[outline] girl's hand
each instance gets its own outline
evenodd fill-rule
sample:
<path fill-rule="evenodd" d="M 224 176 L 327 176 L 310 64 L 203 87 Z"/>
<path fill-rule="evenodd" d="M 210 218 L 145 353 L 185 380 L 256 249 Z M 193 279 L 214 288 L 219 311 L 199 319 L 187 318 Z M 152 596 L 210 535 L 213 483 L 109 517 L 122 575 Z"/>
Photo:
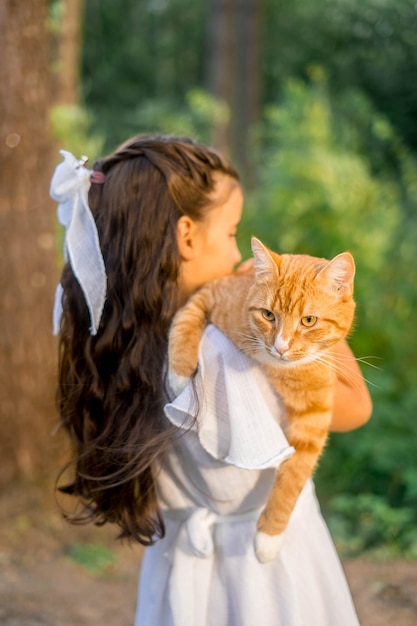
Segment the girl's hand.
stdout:
<path fill-rule="evenodd" d="M 252 273 L 255 271 L 255 262 L 254 258 L 251 258 L 244 261 L 236 268 L 235 272 L 239 274 Z"/>

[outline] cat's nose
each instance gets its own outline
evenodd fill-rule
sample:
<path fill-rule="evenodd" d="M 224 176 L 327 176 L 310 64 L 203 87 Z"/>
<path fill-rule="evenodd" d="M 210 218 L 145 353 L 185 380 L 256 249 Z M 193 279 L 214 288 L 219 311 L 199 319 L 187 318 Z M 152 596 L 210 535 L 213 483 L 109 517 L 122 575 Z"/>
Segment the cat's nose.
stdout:
<path fill-rule="evenodd" d="M 285 352 L 287 352 L 289 348 L 289 342 L 285 340 L 281 337 L 278 337 L 275 342 L 274 346 L 277 352 L 280 356 L 283 356 Z"/>

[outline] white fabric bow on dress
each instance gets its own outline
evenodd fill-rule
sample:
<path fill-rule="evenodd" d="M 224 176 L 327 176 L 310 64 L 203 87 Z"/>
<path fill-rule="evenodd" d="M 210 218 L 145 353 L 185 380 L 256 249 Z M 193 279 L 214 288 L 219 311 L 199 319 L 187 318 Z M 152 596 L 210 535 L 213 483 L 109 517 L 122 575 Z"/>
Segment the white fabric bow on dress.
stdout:
<path fill-rule="evenodd" d="M 253 523 L 253 528 L 262 509 L 255 509 L 239 514 L 219 515 L 204 508 L 197 508 L 191 512 L 179 509 L 163 511 L 165 519 L 182 521 L 175 542 L 165 556 L 169 561 L 171 569 L 169 589 L 170 604 L 172 612 L 173 626 L 194 626 L 200 622 L 201 616 L 206 614 L 205 605 L 208 596 L 207 591 L 209 587 L 215 560 L 214 534 L 214 526 L 220 524 L 238 524 L 244 522 Z"/>
<path fill-rule="evenodd" d="M 94 219 L 88 204 L 88 193 L 91 183 L 90 178 L 91 172 L 69 152 L 61 150 L 64 160 L 56 169 L 53 175 L 50 188 L 50 196 L 59 203 L 57 213 L 59 222 L 66 228 L 64 247 L 65 259 L 69 261 L 75 276 L 83 292 L 89 312 L 91 322 L 90 331 L 93 336 L 97 333 L 104 305 L 106 294 L 107 280 L 105 267 L 101 251 L 97 229 Z M 58 334 L 62 310 L 62 287 L 60 283 L 56 290 L 53 318 L 53 333 Z"/>

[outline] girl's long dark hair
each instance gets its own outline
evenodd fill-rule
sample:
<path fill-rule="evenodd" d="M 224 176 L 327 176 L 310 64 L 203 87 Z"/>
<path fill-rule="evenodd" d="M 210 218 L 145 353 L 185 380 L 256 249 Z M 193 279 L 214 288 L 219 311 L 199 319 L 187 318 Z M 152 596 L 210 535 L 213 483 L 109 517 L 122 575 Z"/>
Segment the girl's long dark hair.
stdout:
<path fill-rule="evenodd" d="M 169 137 L 139 136 L 125 143 L 111 155 L 95 164 L 93 168 L 105 174 L 105 184 L 92 184 L 89 194 L 89 204 L 95 218 L 108 279 L 108 287 L 103 315 L 97 335 L 91 337 L 89 315 L 82 292 L 69 264 L 65 266 L 61 280 L 64 291 L 59 354 L 59 379 L 57 400 L 62 422 L 70 434 L 74 450 L 74 477 L 62 490 L 79 497 L 82 509 L 67 518 L 76 523 L 92 521 L 97 524 L 112 522 L 120 526 L 122 537 L 132 538 L 146 545 L 163 536 L 164 527 L 157 503 L 154 477 L 158 462 L 176 434 L 163 417 L 164 391 L 164 366 L 169 325 L 177 308 L 177 283 L 180 261 L 176 240 L 176 225 L 180 216 L 185 214 L 196 220 L 202 220 L 210 203 L 210 195 L 214 188 L 213 173 L 220 172 L 238 179 L 236 171 L 215 151 L 190 140 Z"/>

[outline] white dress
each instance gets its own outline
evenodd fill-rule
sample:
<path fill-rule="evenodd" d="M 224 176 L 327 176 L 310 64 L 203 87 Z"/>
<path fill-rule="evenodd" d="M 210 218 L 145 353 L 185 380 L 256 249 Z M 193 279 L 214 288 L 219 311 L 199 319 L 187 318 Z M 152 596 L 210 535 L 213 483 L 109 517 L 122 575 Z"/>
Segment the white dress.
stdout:
<path fill-rule="evenodd" d="M 166 416 L 173 423 L 182 427 L 182 432 L 165 459 L 157 479 L 160 504 L 166 525 L 166 537 L 146 549 L 141 570 L 135 626 L 355 626 L 359 624 L 341 565 L 319 509 L 312 481 L 307 482 L 288 523 L 279 557 L 263 565 L 256 558 L 253 545 L 257 519 L 272 484 L 277 466 L 295 452 L 289 445 L 279 424 L 283 412 L 278 399 L 257 366 L 243 354 L 214 326 L 208 326 L 200 348 L 199 371 L 193 384 L 189 384 L 181 394 L 165 407 Z M 198 414 L 197 424 L 191 428 L 192 416 Z"/>

